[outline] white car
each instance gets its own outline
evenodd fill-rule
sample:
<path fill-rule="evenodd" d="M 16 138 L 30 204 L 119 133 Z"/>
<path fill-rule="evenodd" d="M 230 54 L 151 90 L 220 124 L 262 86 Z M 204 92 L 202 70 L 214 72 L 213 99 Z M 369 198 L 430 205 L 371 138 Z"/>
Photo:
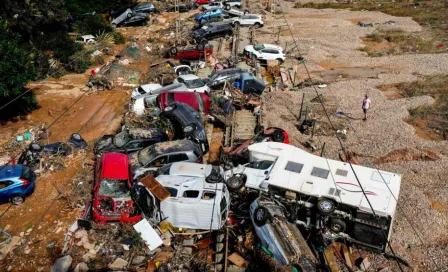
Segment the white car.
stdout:
<path fill-rule="evenodd" d="M 235 26 L 239 25 L 240 26 L 249 26 L 262 27 L 264 24 L 264 20 L 261 15 L 253 14 L 246 14 L 239 17 L 231 18 L 230 20 L 232 25 L 233 24 Z"/>
<path fill-rule="evenodd" d="M 79 43 L 90 44 L 96 43 L 96 38 L 92 35 L 83 35 L 85 36 L 80 36 L 76 38 L 75 42 Z"/>
<path fill-rule="evenodd" d="M 253 55 L 259 60 L 277 60 L 280 64 L 286 59 L 284 55 L 282 47 L 276 45 L 268 44 L 257 44 L 255 45 L 249 45 L 245 46 L 244 51 L 244 53 L 249 55 Z"/>
<path fill-rule="evenodd" d="M 183 84 L 171 84 L 164 87 L 153 89 L 148 87 L 139 91 L 139 87 L 133 90 L 139 93 L 143 91 L 147 93 L 142 94 L 132 97 L 131 98 L 130 110 L 137 115 L 143 115 L 146 108 L 156 107 L 156 99 L 159 94 L 165 92 L 188 92 L 187 87 Z M 141 86 L 141 87 L 151 85 L 151 84 Z M 153 84 L 156 85 L 158 84 Z"/>
<path fill-rule="evenodd" d="M 161 88 L 163 87 L 159 84 L 146 84 L 135 88 L 134 88 L 131 94 L 131 98 L 134 98 L 140 95 L 151 93 L 156 90 Z"/>
<path fill-rule="evenodd" d="M 185 84 L 189 92 L 208 93 L 210 89 L 209 88 L 204 81 L 197 76 L 193 74 L 184 74 L 175 79 L 173 83 L 181 83 Z"/>

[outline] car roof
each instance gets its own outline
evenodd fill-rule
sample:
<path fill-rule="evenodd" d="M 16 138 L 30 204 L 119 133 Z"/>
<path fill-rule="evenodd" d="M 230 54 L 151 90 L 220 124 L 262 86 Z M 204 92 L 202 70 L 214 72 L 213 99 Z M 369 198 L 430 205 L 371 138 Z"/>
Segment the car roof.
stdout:
<path fill-rule="evenodd" d="M 104 178 L 115 179 L 129 179 L 129 160 L 127 155 L 121 153 L 111 152 L 103 154 L 102 159 L 102 172 Z"/>
<path fill-rule="evenodd" d="M 129 129 L 128 132 L 132 139 L 148 139 L 156 137 L 159 137 L 164 133 L 159 130 L 155 128 L 149 128 L 145 129 L 141 128 L 137 128 L 133 129 Z"/>
<path fill-rule="evenodd" d="M 180 75 L 179 78 L 181 78 L 185 80 L 189 80 L 200 79 L 199 77 L 193 74 L 186 74 L 184 75 Z"/>
<path fill-rule="evenodd" d="M 0 171 L 0 180 L 2 180 L 10 178 L 17 178 L 21 176 L 23 165 L 19 164 L 17 165 L 12 165 L 0 166 L 2 167 Z"/>
<path fill-rule="evenodd" d="M 270 49 L 275 49 L 282 50 L 282 47 L 277 45 L 269 44 L 264 44 L 262 45 L 266 48 L 265 49 L 269 48 Z"/>
<path fill-rule="evenodd" d="M 212 165 L 208 164 L 207 165 L 198 163 L 186 162 L 176 162 L 171 165 L 169 173 L 171 175 L 180 176 L 201 177 L 206 177 L 211 174 L 212 169 Z"/>
<path fill-rule="evenodd" d="M 184 140 L 169 141 L 165 142 L 157 143 L 153 145 L 155 152 L 161 154 L 172 153 L 176 152 L 200 150 L 199 149 L 191 140 L 182 139 Z"/>

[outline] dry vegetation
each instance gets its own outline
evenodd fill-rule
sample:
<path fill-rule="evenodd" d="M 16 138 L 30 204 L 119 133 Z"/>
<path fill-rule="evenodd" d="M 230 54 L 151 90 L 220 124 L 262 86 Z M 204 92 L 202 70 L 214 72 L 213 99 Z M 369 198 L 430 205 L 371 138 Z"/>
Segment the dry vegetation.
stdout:
<path fill-rule="evenodd" d="M 356 2 L 307 3 L 303 4 L 299 3 L 295 3 L 295 8 L 310 8 L 323 9 L 327 8 L 340 9 L 361 10 L 378 11 L 395 16 L 406 17 L 411 17 L 422 26 L 424 27 L 424 31 L 420 33 L 408 33 L 398 30 L 380 30 L 366 37 L 367 46 L 361 50 L 366 52 L 371 56 L 382 56 L 386 54 L 421 53 L 429 53 L 446 52 L 448 40 L 448 2 L 444 1 L 416 1 L 413 3 L 406 1 L 386 2 L 368 1 L 354 1 Z M 374 45 L 377 43 L 390 44 L 380 47 Z"/>

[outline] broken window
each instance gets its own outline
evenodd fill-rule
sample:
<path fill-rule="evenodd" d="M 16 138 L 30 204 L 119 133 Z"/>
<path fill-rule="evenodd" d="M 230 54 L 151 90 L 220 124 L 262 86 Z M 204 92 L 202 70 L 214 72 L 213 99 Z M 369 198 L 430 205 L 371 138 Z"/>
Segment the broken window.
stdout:
<path fill-rule="evenodd" d="M 173 197 L 177 197 L 178 190 L 174 188 L 169 187 L 165 187 L 165 190 L 166 188 L 169 192 L 172 198 Z"/>
<path fill-rule="evenodd" d="M 169 163 L 184 161 L 188 160 L 188 156 L 184 153 L 179 153 L 181 154 L 174 154 L 169 156 Z"/>
<path fill-rule="evenodd" d="M 207 200 L 209 200 L 214 199 L 216 194 L 214 193 L 216 192 L 208 191 L 204 191 L 202 198 L 202 199 Z"/>
<path fill-rule="evenodd" d="M 197 198 L 199 195 L 199 191 L 197 190 L 187 190 L 189 191 L 184 191 L 183 196 L 183 197 L 188 198 Z"/>
<path fill-rule="evenodd" d="M 301 173 L 302 170 L 304 165 L 299 163 L 288 161 L 286 166 L 285 169 L 286 170 L 297 173 Z"/>
<path fill-rule="evenodd" d="M 127 180 L 123 179 L 103 179 L 100 184 L 99 193 L 98 191 L 99 196 L 106 196 L 114 198 L 126 198 L 130 196 L 128 187 Z"/>
<path fill-rule="evenodd" d="M 325 179 L 328 178 L 329 172 L 329 170 L 324 169 L 316 167 L 313 167 L 311 174 L 313 176 L 323 178 Z"/>

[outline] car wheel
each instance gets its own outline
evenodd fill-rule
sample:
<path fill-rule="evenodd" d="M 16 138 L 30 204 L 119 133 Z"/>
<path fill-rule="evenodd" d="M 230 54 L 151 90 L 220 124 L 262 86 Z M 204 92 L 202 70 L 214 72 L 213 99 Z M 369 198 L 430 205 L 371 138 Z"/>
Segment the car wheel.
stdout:
<path fill-rule="evenodd" d="M 226 5 L 224 8 L 224 10 L 228 11 L 231 10 L 232 7 L 230 5 Z"/>
<path fill-rule="evenodd" d="M 343 220 L 337 219 L 332 219 L 331 221 L 330 228 L 333 232 L 337 233 L 344 232 L 346 229 L 346 224 Z"/>
<path fill-rule="evenodd" d="M 231 177 L 227 180 L 227 186 L 229 190 L 230 191 L 234 192 L 239 190 L 244 186 L 245 182 L 244 177 L 240 175 L 236 175 Z"/>
<path fill-rule="evenodd" d="M 255 208 L 253 215 L 253 219 L 255 224 L 260 227 L 266 224 L 266 222 L 270 219 L 270 215 L 268 209 L 262 206 L 257 206 L 259 207 Z"/>
<path fill-rule="evenodd" d="M 188 125 L 183 128 L 183 132 L 186 133 L 193 133 L 191 132 L 195 131 L 196 127 L 194 124 L 189 124 L 191 125 Z"/>
<path fill-rule="evenodd" d="M 260 125 L 256 125 L 254 129 L 254 134 L 257 135 L 264 132 L 264 126 Z"/>
<path fill-rule="evenodd" d="M 234 27 L 240 27 L 240 22 L 235 22 L 233 23 Z"/>
<path fill-rule="evenodd" d="M 261 26 L 261 24 L 257 22 L 257 23 L 254 24 L 255 28 L 260 28 Z"/>
<path fill-rule="evenodd" d="M 24 197 L 20 195 L 18 195 L 11 197 L 10 201 L 11 203 L 11 204 L 15 205 L 19 205 L 23 203 L 25 200 L 25 198 Z"/>
<path fill-rule="evenodd" d="M 127 18 L 131 18 L 132 16 L 132 12 L 131 12 L 127 14 Z"/>
<path fill-rule="evenodd" d="M 282 59 L 278 58 L 279 59 L 276 59 L 278 63 L 278 65 L 281 65 L 284 61 Z"/>
<path fill-rule="evenodd" d="M 230 38 L 230 34 L 228 33 L 229 32 L 225 33 L 225 37 L 224 35 L 225 39 L 229 39 Z"/>
<path fill-rule="evenodd" d="M 179 50 L 175 47 L 171 47 L 169 51 L 172 56 L 173 56 L 177 55 L 178 51 Z"/>
<path fill-rule="evenodd" d="M 203 51 L 205 48 L 205 43 L 199 43 L 198 45 L 197 43 L 196 49 L 199 51 Z"/>
<path fill-rule="evenodd" d="M 326 199 L 320 199 L 317 204 L 317 208 L 320 214 L 325 215 L 329 215 L 333 213 L 336 208 L 334 203 L 332 200 Z"/>

